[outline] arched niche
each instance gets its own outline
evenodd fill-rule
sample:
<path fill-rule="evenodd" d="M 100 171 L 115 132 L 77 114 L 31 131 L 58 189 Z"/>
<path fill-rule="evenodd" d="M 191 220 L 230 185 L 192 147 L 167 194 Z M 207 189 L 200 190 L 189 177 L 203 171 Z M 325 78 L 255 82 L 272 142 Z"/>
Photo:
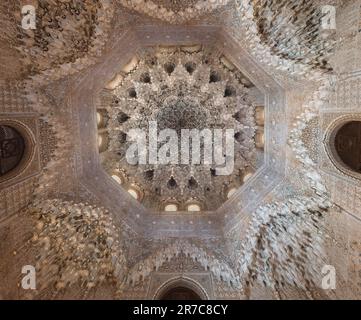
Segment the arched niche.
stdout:
<path fill-rule="evenodd" d="M 189 278 L 180 277 L 178 278 L 174 278 L 169 280 L 160 286 L 156 292 L 154 296 L 154 300 L 209 300 L 208 296 L 205 290 L 195 281 Z"/>
<path fill-rule="evenodd" d="M 337 119 L 327 128 L 324 140 L 324 144 L 326 152 L 330 160 L 337 169 L 344 174 L 357 179 L 361 179 L 361 150 L 360 146 L 361 138 L 361 115 L 347 115 Z"/>
<path fill-rule="evenodd" d="M 14 120 L 2 120 L 0 123 L 0 182 L 3 182 L 18 176 L 26 169 L 33 158 L 35 150 L 35 140 L 31 132 L 25 125 L 18 121 Z"/>
<path fill-rule="evenodd" d="M 97 138 L 97 144 L 99 152 L 100 153 L 104 152 L 108 149 L 109 137 L 107 132 L 100 132 L 102 133 L 98 133 Z"/>
<path fill-rule="evenodd" d="M 169 212 L 174 212 L 178 211 L 179 208 L 177 204 L 175 203 L 167 203 L 164 208 L 164 211 Z"/>
<path fill-rule="evenodd" d="M 198 295 L 196 292 L 189 288 L 184 286 L 178 286 L 176 287 L 170 288 L 166 291 L 163 294 L 159 299 L 160 300 L 202 300 Z"/>
<path fill-rule="evenodd" d="M 335 148 L 336 153 L 343 163 L 345 165 L 350 169 L 358 173 L 361 173 L 361 121 L 350 121 L 341 126 L 336 133 L 334 142 Z"/>

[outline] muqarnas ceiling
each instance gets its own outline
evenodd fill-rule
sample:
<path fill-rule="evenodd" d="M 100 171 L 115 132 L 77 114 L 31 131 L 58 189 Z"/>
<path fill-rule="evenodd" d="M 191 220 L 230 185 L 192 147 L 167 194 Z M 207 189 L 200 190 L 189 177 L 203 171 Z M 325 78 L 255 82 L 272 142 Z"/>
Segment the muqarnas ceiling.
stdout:
<path fill-rule="evenodd" d="M 145 206 L 155 211 L 214 211 L 244 182 L 244 177 L 257 170 L 263 160 L 263 148 L 258 142 L 257 110 L 262 107 L 263 96 L 244 74 L 239 70 L 217 49 L 195 45 L 179 47 L 151 47 L 138 52 L 134 57 L 100 94 L 98 101 L 99 148 L 101 153 L 101 161 L 106 171 Z M 223 139 L 227 130 L 233 130 L 234 149 L 233 170 L 225 175 L 218 174 L 215 162 L 207 163 L 205 149 L 206 139 L 200 139 L 200 162 L 192 161 L 192 138 L 190 140 L 189 163 L 183 163 L 181 157 L 183 151 L 181 142 L 183 129 L 198 129 L 201 135 L 204 129 L 212 131 L 219 129 L 223 131 Z M 129 134 L 134 129 L 145 130 L 149 139 L 149 130 L 154 122 L 158 134 L 164 129 L 173 129 L 179 138 L 178 150 L 179 162 L 166 164 L 155 164 L 148 160 L 145 164 L 137 159 L 130 162 L 127 153 L 132 143 Z"/>

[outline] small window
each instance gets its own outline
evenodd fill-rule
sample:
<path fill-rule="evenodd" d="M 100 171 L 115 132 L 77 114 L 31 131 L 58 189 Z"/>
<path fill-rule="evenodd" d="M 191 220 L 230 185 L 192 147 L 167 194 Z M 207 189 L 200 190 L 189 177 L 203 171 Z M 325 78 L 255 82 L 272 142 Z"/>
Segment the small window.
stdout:
<path fill-rule="evenodd" d="M 122 177 L 117 176 L 119 175 L 114 174 L 113 176 L 112 174 L 112 177 L 117 183 L 121 185 L 123 182 L 121 178 Z"/>
<path fill-rule="evenodd" d="M 98 111 L 97 113 L 97 125 L 99 126 L 102 121 L 102 116 Z"/>
<path fill-rule="evenodd" d="M 103 143 L 103 139 L 102 135 L 98 135 L 98 147 L 101 148 Z"/>
<path fill-rule="evenodd" d="M 167 204 L 164 209 L 164 211 L 171 212 L 179 211 L 178 210 L 178 206 L 175 204 Z"/>
<path fill-rule="evenodd" d="M 247 173 L 243 178 L 243 182 L 245 182 L 251 178 L 253 174 L 251 173 Z"/>
<path fill-rule="evenodd" d="M 196 204 L 189 204 L 187 207 L 187 211 L 192 212 L 196 212 L 201 211 L 201 209 L 200 205 Z"/>
<path fill-rule="evenodd" d="M 138 190 L 132 189 L 134 188 L 130 188 L 129 187 L 128 192 L 134 199 L 139 199 L 139 195 L 137 191 Z"/>
<path fill-rule="evenodd" d="M 227 196 L 228 199 L 232 197 L 233 193 L 234 195 L 237 189 L 236 188 L 232 188 L 228 191 Z"/>

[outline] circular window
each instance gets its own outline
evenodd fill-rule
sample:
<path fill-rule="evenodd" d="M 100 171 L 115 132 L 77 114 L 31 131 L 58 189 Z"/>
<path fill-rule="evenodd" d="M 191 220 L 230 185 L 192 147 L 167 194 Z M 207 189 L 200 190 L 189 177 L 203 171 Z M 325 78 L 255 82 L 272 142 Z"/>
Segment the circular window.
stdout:
<path fill-rule="evenodd" d="M 339 158 L 347 168 L 352 170 L 358 173 L 361 173 L 361 121 L 352 121 L 347 123 L 340 127 L 335 136 L 334 143 L 335 150 Z"/>
<path fill-rule="evenodd" d="M 17 167 L 20 163 L 23 158 L 25 150 L 25 142 L 23 136 L 14 128 L 10 126 L 4 125 L 0 125 L 0 176 L 3 176 L 11 171 Z"/>

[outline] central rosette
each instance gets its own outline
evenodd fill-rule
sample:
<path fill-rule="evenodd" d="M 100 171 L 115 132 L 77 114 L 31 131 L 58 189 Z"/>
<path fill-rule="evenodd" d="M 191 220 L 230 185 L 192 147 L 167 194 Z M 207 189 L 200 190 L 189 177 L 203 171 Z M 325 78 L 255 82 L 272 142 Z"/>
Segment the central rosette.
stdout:
<path fill-rule="evenodd" d="M 158 130 L 168 129 L 172 129 L 176 131 L 179 136 L 182 129 L 202 129 L 207 127 L 207 112 L 195 101 L 190 98 L 184 97 L 181 98 L 177 97 L 172 97 L 166 101 L 165 105 L 157 112 L 155 118 L 158 124 Z"/>
<path fill-rule="evenodd" d="M 197 46 L 188 49 L 182 47 L 160 50 L 153 48 L 141 53 L 131 61 L 122 75 L 115 78 L 110 89 L 104 90 L 101 95 L 98 109 L 102 113 L 107 134 L 102 136 L 102 149 L 107 143 L 106 149 L 101 154 L 102 166 L 112 175 L 118 176 L 124 188 L 137 190 L 144 205 L 157 210 L 175 208 L 186 211 L 188 207 L 206 210 L 214 210 L 227 199 L 228 189 L 239 185 L 245 171 L 256 166 L 255 135 L 255 110 L 249 90 L 250 82 L 245 80 L 245 76 L 216 52 L 204 51 Z M 219 169 L 226 168 L 224 175 L 219 174 Z M 230 143 L 233 151 L 228 152 Z"/>

